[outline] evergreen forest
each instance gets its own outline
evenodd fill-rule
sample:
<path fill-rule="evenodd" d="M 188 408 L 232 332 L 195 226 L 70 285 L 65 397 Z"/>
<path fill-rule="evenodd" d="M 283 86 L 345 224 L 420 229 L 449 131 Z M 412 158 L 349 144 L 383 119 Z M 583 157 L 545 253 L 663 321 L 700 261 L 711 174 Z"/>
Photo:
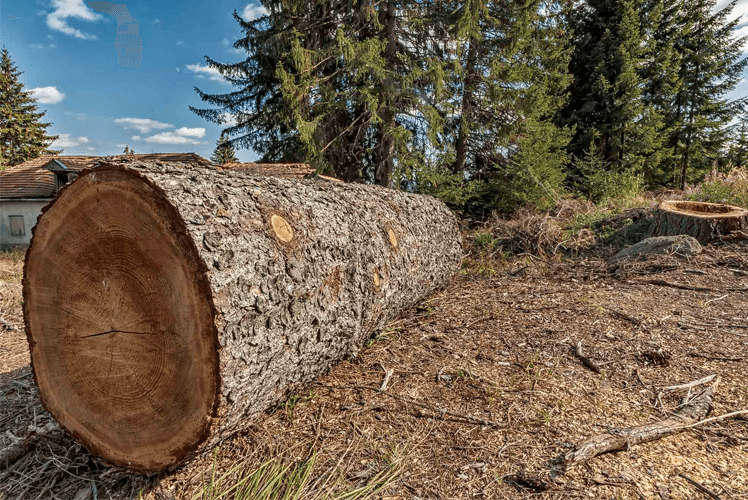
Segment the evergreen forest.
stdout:
<path fill-rule="evenodd" d="M 262 162 L 307 162 L 323 173 L 351 182 L 365 182 L 435 195 L 467 213 L 511 212 L 523 204 L 545 210 L 572 193 L 597 201 L 644 189 L 681 188 L 701 180 L 708 172 L 746 163 L 745 101 L 730 95 L 742 77 L 746 61 L 742 54 L 745 39 L 733 36 L 739 19 L 729 20 L 735 1 L 717 12 L 715 0 L 424 0 L 318 0 L 264 0 L 267 15 L 248 22 L 233 12 L 244 36 L 233 42 L 247 57 L 233 64 L 205 57 L 234 87 L 226 94 L 210 94 L 195 88 L 206 107 L 190 109 L 211 123 L 224 124 L 223 135 L 236 148 L 254 148 Z"/>

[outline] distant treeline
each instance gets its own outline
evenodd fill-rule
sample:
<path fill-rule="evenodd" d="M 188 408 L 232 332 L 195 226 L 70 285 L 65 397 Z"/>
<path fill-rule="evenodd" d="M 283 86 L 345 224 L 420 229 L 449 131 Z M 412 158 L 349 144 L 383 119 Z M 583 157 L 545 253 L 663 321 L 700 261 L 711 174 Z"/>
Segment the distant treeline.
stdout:
<path fill-rule="evenodd" d="M 211 109 L 191 109 L 210 122 L 226 125 L 224 133 L 234 146 L 255 149 L 263 161 L 308 162 L 321 172 L 352 180 L 435 194 L 454 206 L 478 212 L 510 210 L 523 203 L 550 207 L 564 191 L 573 190 L 595 199 L 642 187 L 679 186 L 699 180 L 711 168 L 747 162 L 748 130 L 741 119 L 745 101 L 725 99 L 740 81 L 746 60 L 741 58 L 744 39 L 733 38 L 738 21 L 726 21 L 736 2 L 714 14 L 715 0 L 600 0 L 551 2 L 539 0 L 264 0 L 267 15 L 247 22 L 234 12 L 244 34 L 233 46 L 246 52 L 245 60 L 231 64 L 205 59 L 236 87 L 227 94 L 208 94 L 195 89 Z"/>

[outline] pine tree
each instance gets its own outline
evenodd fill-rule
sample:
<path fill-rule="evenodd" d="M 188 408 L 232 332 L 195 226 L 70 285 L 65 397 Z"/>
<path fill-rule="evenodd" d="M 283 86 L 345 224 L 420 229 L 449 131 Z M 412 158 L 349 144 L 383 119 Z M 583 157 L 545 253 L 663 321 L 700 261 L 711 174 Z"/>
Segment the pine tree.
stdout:
<path fill-rule="evenodd" d="M 266 160 L 305 161 L 323 171 L 329 171 L 348 181 L 376 182 L 386 185 L 421 159 L 428 118 L 440 119 L 433 110 L 431 72 L 440 73 L 439 65 L 432 64 L 440 45 L 433 42 L 434 31 L 424 28 L 429 4 L 406 0 L 390 0 L 386 2 L 326 0 L 321 2 L 268 0 L 263 3 L 271 14 L 248 24 L 235 14 L 245 36 L 234 45 L 247 50 L 247 60 L 234 64 L 222 64 L 207 57 L 207 62 L 240 88 L 235 93 L 211 95 L 199 92 L 201 99 L 219 107 L 215 109 L 191 109 L 207 120 L 221 124 L 227 112 L 236 117 L 239 124 L 224 130 L 232 135 L 243 134 L 231 141 L 240 146 L 250 146 Z"/>
<path fill-rule="evenodd" d="M 235 150 L 230 140 L 226 136 L 222 134 L 216 142 L 216 147 L 211 157 L 211 162 L 218 164 L 222 164 L 234 162 L 239 162 L 236 157 Z"/>
<path fill-rule="evenodd" d="M 606 168 L 617 171 L 644 172 L 656 169 L 660 160 L 657 154 L 665 141 L 662 114 L 642 93 L 644 68 L 652 71 L 645 49 L 648 32 L 658 22 L 647 19 L 647 4 L 642 0 L 590 0 L 570 17 L 570 23 L 574 32 L 574 52 L 569 68 L 575 79 L 569 90 L 569 102 L 560 115 L 560 123 L 577 126 L 576 133 L 568 149 L 575 158 L 587 157 L 590 142 L 594 140 Z M 579 178 L 580 172 L 576 169 L 572 171 Z"/>
<path fill-rule="evenodd" d="M 644 104 L 651 106 L 657 111 L 661 121 L 658 127 L 659 143 L 664 139 L 663 146 L 653 152 L 654 158 L 644 172 L 646 185 L 653 186 L 669 184 L 673 178 L 672 174 L 675 158 L 673 147 L 674 132 L 681 126 L 680 113 L 675 105 L 682 83 L 680 76 L 681 54 L 676 46 L 678 38 L 682 35 L 685 29 L 682 22 L 681 0 L 651 0 L 644 4 L 644 18 L 646 24 L 644 50 L 644 61 L 640 73 L 643 85 L 642 96 Z"/>
<path fill-rule="evenodd" d="M 4 47 L 0 53 L 0 169 L 32 159 L 45 154 L 57 154 L 61 151 L 48 150 L 48 146 L 59 136 L 50 136 L 46 134 L 46 129 L 52 124 L 39 122 L 46 112 L 37 112 L 36 100 L 32 97 L 30 92 L 25 90 L 18 77 L 22 74 L 11 60 L 7 50 Z"/>
<path fill-rule="evenodd" d="M 562 39 L 566 32 L 559 5 L 535 0 L 517 2 L 472 0 L 457 10 L 459 17 L 454 21 L 456 37 L 462 49 L 457 56 L 458 71 L 451 74 L 451 87 L 457 104 L 450 109 L 446 106 L 443 111 L 454 116 L 444 127 L 444 139 L 453 145 L 454 155 L 445 155 L 455 176 L 482 183 L 473 199 L 467 203 L 472 211 L 513 210 L 517 205 L 528 202 L 540 206 L 552 205 L 557 199 L 567 160 L 566 147 L 570 138 L 569 130 L 555 125 L 552 119 L 564 102 L 563 93 L 570 83 L 568 71 L 569 52 Z"/>
<path fill-rule="evenodd" d="M 728 141 L 726 158 L 724 158 L 726 164 L 736 167 L 740 167 L 744 168 L 748 167 L 748 111 L 744 110 L 738 118 L 737 122 L 733 124 L 729 127 L 730 137 Z"/>
<path fill-rule="evenodd" d="M 737 86 L 748 59 L 740 59 L 746 38 L 732 39 L 733 31 L 740 19 L 727 22 L 728 17 L 736 4 L 736 0 L 712 15 L 716 0 L 688 0 L 680 11 L 682 28 L 674 43 L 681 57 L 679 72 L 681 86 L 675 98 L 677 123 L 671 141 L 676 162 L 673 167 L 676 184 L 683 190 L 690 179 L 697 179 L 711 169 L 714 159 L 719 157 L 729 137 L 729 123 L 743 110 L 745 99 L 729 101 L 723 97 Z"/>

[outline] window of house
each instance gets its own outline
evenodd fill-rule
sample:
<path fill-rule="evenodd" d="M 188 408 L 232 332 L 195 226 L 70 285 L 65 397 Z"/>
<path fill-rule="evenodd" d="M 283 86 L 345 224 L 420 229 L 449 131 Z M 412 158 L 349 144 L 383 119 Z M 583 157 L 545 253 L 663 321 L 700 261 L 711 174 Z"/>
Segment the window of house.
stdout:
<path fill-rule="evenodd" d="M 24 220 L 23 216 L 12 215 L 9 216 L 10 228 L 10 232 L 11 236 L 25 236 L 25 229 Z"/>

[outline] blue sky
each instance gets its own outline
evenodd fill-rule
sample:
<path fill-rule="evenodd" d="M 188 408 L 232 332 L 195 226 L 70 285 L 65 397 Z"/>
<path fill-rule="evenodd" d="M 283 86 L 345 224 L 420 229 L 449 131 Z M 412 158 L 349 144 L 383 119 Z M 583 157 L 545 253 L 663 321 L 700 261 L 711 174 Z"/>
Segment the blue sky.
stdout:
<path fill-rule="evenodd" d="M 53 122 L 49 132 L 61 137 L 52 147 L 64 149 L 64 154 L 108 155 L 121 153 L 127 143 L 136 153 L 193 151 L 209 158 L 222 127 L 208 123 L 189 111 L 188 106 L 206 107 L 194 90 L 195 85 L 207 93 L 224 93 L 233 89 L 214 71 L 206 67 L 205 54 L 221 62 L 240 61 L 243 55 L 231 46 L 242 34 L 232 14 L 235 8 L 246 20 L 263 15 L 264 10 L 257 1 L 223 0 L 204 2 L 184 2 L 131 0 L 123 3 L 127 8 L 121 16 L 79 0 L 3 0 L 0 4 L 0 41 L 23 74 L 20 81 L 38 97 L 39 109 L 46 111 L 45 121 Z M 141 37 L 128 39 L 129 44 L 137 42 L 137 62 L 118 58 L 117 29 L 120 24 L 131 34 Z M 748 34 L 748 0 L 740 0 L 732 16 L 744 15 L 735 36 Z M 242 162 L 256 160 L 257 156 L 252 150 L 238 150 L 237 155 Z M 748 95 L 748 83 L 744 79 L 733 94 L 736 98 Z M 717 9 L 728 3 L 721 0 Z"/>
<path fill-rule="evenodd" d="M 234 90 L 217 73 L 206 67 L 205 54 L 221 62 L 239 61 L 243 56 L 231 46 L 241 35 L 239 25 L 232 16 L 234 9 L 246 18 L 258 17 L 265 11 L 259 4 L 239 0 L 202 2 L 123 1 L 131 17 L 125 20 L 130 33 L 139 34 L 142 41 L 141 62 L 121 64 L 115 44 L 119 17 L 95 11 L 82 0 L 1 0 L 0 5 L 0 41 L 23 74 L 20 78 L 26 89 L 33 90 L 40 110 L 47 111 L 44 120 L 53 123 L 48 132 L 61 137 L 52 147 L 65 149 L 63 154 L 86 154 L 97 155 L 120 154 L 127 143 L 136 153 L 192 151 L 209 158 L 222 127 L 204 121 L 188 109 L 188 105 L 207 108 L 194 90 L 195 86 L 208 93 L 222 93 Z M 252 150 L 238 150 L 237 155 L 241 161 L 251 161 L 257 158 Z"/>

